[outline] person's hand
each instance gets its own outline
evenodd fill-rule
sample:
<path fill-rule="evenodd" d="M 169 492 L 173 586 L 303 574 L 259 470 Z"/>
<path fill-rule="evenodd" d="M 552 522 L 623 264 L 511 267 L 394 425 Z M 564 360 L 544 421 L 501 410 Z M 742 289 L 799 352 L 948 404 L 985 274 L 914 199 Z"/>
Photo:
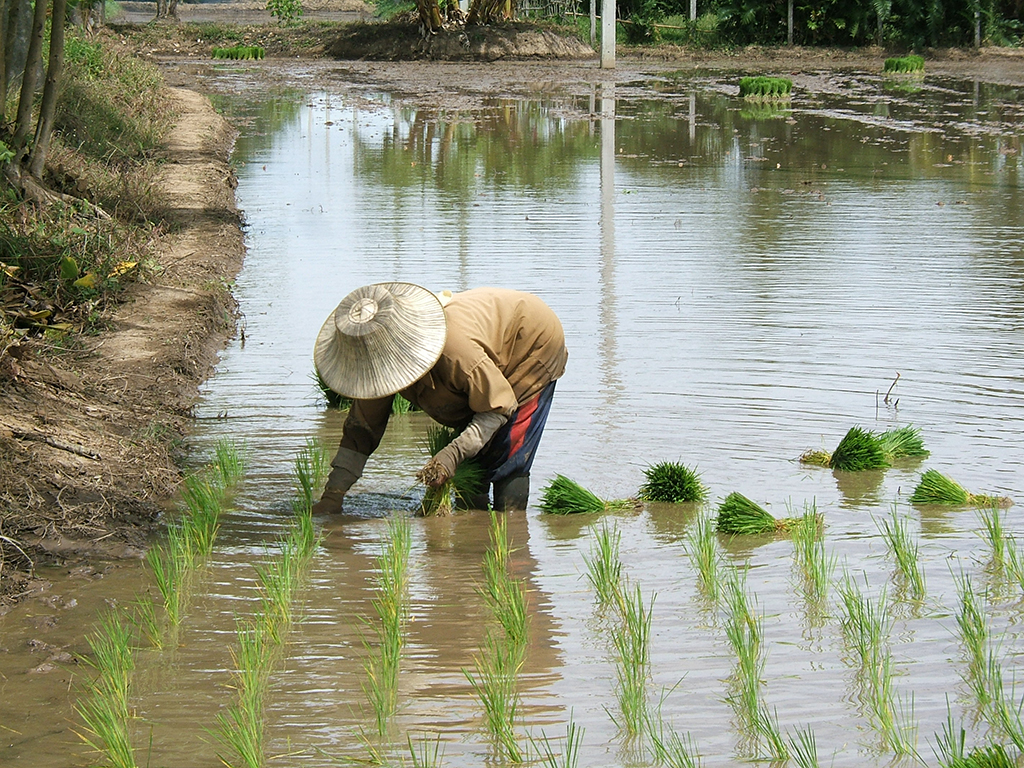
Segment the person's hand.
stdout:
<path fill-rule="evenodd" d="M 320 500 L 312 506 L 312 513 L 316 515 L 322 515 L 339 514 L 343 512 L 343 504 L 345 496 L 345 492 L 335 489 L 327 488 L 323 493 Z"/>
<path fill-rule="evenodd" d="M 417 479 L 429 487 L 436 488 L 440 486 L 454 475 L 454 467 L 449 468 L 446 462 L 441 459 L 439 455 L 431 459 L 416 475 Z"/>

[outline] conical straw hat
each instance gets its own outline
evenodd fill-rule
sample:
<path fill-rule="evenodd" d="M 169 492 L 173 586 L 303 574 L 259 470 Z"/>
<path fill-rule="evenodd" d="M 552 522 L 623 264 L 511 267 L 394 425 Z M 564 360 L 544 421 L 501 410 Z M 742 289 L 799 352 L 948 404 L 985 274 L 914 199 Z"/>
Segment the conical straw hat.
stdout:
<path fill-rule="evenodd" d="M 439 358 L 446 339 L 446 320 L 441 302 L 432 292 L 411 283 L 391 282 L 364 286 L 347 295 L 322 326 L 315 344 L 314 363 L 322 379 L 334 391 L 343 396 L 356 399 L 380 398 L 396 393 L 419 379 L 430 370 Z"/>

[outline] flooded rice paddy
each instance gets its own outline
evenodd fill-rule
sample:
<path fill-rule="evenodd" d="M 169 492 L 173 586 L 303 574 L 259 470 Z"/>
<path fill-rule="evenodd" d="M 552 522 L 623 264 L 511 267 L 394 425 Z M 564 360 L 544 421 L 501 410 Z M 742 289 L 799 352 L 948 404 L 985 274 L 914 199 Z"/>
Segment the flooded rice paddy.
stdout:
<path fill-rule="evenodd" d="M 563 737 L 569 720 L 584 729 L 579 766 L 655 765 L 649 741 L 625 737 L 619 724 L 612 613 L 598 607 L 587 573 L 598 533 L 606 523 L 620 533 L 623 574 L 651 609 L 649 707 L 712 767 L 767 760 L 765 740 L 748 737 L 734 699 L 737 655 L 725 637 L 729 611 L 703 591 L 686 538 L 728 492 L 739 491 L 781 518 L 813 504 L 823 516 L 824 550 L 837 564 L 824 605 L 808 600 L 789 537 L 718 537 L 725 564 L 746 568 L 746 594 L 762 624 L 760 697 L 784 735 L 813 731 L 821 763 L 848 766 L 913 764 L 884 738 L 842 623 L 846 613 L 839 588 L 845 573 L 887 610 L 892 696 L 902 732 L 928 765 L 948 714 L 966 729 L 968 744 L 1010 743 L 971 688 L 969 659 L 958 635 L 959 581 L 965 573 L 983 600 L 1007 700 L 1021 703 L 1022 587 L 994 559 L 977 510 L 910 506 L 907 500 L 924 468 L 939 469 L 971 490 L 1024 500 L 1024 373 L 1024 217 L 1021 90 L 956 79 L 888 82 L 869 72 L 816 75 L 785 109 L 746 104 L 736 97 L 735 77 L 690 75 L 572 89 L 533 100 L 492 98 L 466 110 L 423 109 L 385 93 L 280 92 L 256 101 L 221 97 L 217 105 L 244 126 L 235 153 L 250 254 L 235 286 L 245 331 L 226 351 L 197 408 L 196 465 L 225 437 L 245 447 L 249 470 L 228 505 L 211 558 L 195 585 L 175 643 L 138 652 L 132 700 L 138 763 L 157 766 L 218 766 L 217 716 L 232 703 L 236 620 L 260 610 L 254 564 L 266 563 L 291 516 L 293 458 L 311 437 L 333 450 L 345 415 L 326 408 L 312 380 L 312 343 L 323 319 L 350 289 L 379 280 L 408 280 L 439 290 L 499 284 L 537 293 L 561 315 L 571 355 L 533 471 L 533 507 L 507 517 L 512 573 L 526 588 L 530 629 L 514 731 L 527 754 L 534 739 Z M 377 563 L 392 511 L 413 511 L 428 419 L 416 413 L 397 416 L 340 518 L 316 521 L 322 531 L 265 704 L 267 765 L 329 766 L 369 760 L 375 747 L 412 766 L 407 743 L 440 742 L 445 766 L 507 764 L 483 727 L 483 707 L 467 677 L 481 655 L 491 618 L 480 590 L 491 522 L 485 512 L 411 521 L 407 631 L 398 680 L 397 711 L 382 747 L 365 690 Z M 54 594 L 0 618 L 3 635 L 0 762 L 37 766 L 101 764 L 78 739 L 77 680 L 89 673 L 68 654 L 88 652 L 80 636 L 107 602 L 127 604 L 152 581 L 144 566 L 53 573 Z M 697 468 L 711 495 L 708 506 L 648 504 L 640 513 L 562 518 L 538 512 L 539 488 L 561 472 L 607 499 L 635 496 L 648 464 L 676 460 Z M 931 455 L 881 471 L 842 473 L 799 463 L 805 449 L 833 449 L 853 424 L 877 431 L 907 424 L 920 428 Z M 925 599 L 910 599 L 880 529 L 894 512 L 907 521 L 925 577 Z M 1024 533 L 1017 505 L 1002 516 L 1006 537 Z"/>

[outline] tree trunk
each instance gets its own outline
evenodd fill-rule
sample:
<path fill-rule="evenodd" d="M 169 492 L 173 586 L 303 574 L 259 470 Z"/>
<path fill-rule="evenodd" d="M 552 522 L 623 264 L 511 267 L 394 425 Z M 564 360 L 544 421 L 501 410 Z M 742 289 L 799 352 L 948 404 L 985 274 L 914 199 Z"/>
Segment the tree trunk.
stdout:
<path fill-rule="evenodd" d="M 0 133 L 6 124 L 7 73 L 6 63 L 7 57 L 7 47 L 6 43 L 7 35 L 7 30 L 8 4 L 7 0 L 0 0 Z"/>
<path fill-rule="evenodd" d="M 178 20 L 177 8 L 178 0 L 169 0 L 167 7 L 167 17 L 176 20 Z"/>
<path fill-rule="evenodd" d="M 37 64 L 41 58 L 47 4 L 45 0 L 36 0 L 36 4 L 23 77 L 12 149 L 16 152 L 13 162 L 19 166 L 27 153 L 27 142 L 30 129 L 34 97 L 38 82 L 39 68 Z"/>
<path fill-rule="evenodd" d="M 32 176 L 41 181 L 49 146 L 61 82 L 64 58 L 64 37 L 66 18 L 67 0 L 53 0 L 51 26 L 50 52 L 35 138 L 29 162 L 29 171 Z"/>

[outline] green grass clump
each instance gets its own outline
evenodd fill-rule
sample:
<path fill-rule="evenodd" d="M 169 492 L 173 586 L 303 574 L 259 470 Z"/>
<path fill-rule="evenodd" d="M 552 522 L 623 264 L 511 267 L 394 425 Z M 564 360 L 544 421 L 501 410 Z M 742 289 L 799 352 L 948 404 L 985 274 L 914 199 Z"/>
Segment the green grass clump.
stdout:
<path fill-rule="evenodd" d="M 799 520 L 790 518 L 777 519 L 765 509 L 738 492 L 733 492 L 726 497 L 719 507 L 716 528 L 720 533 L 751 535 L 789 531 Z"/>
<path fill-rule="evenodd" d="M 846 471 L 858 471 L 887 468 L 891 463 L 886 457 L 878 436 L 855 425 L 848 431 L 832 454 L 829 465 L 831 468 Z"/>
<path fill-rule="evenodd" d="M 707 496 L 707 490 L 701 482 L 698 474 L 695 470 L 678 463 L 665 461 L 648 467 L 645 471 L 646 480 L 639 489 L 639 498 L 645 501 L 679 503 L 704 501 Z"/>
<path fill-rule="evenodd" d="M 917 55 L 910 55 L 901 57 L 892 57 L 885 59 L 882 72 L 887 73 L 903 74 L 912 73 L 924 73 L 924 58 Z"/>
<path fill-rule="evenodd" d="M 217 59 L 246 60 L 259 60 L 265 58 L 265 49 L 258 46 L 249 46 L 237 45 L 230 47 L 215 47 L 212 51 L 212 58 Z"/>
<path fill-rule="evenodd" d="M 453 476 L 436 488 L 428 487 L 425 493 L 420 510 L 424 516 L 443 516 L 451 514 L 458 500 L 465 500 L 482 493 L 486 490 L 484 470 L 473 458 L 464 461 L 457 467 Z M 434 425 L 427 432 L 427 448 L 431 456 L 435 456 L 459 435 L 454 429 L 439 425 Z"/>
<path fill-rule="evenodd" d="M 635 500 L 627 499 L 606 501 L 565 476 L 559 474 L 543 489 L 539 508 L 544 512 L 554 514 L 562 514 L 595 513 L 626 510 L 636 506 Z"/>
<path fill-rule="evenodd" d="M 1008 498 L 970 493 L 954 480 L 933 469 L 929 469 L 924 472 L 918 484 L 910 498 L 910 502 L 914 504 L 934 504 L 952 506 L 999 507 L 1008 506 L 1010 502 Z"/>
<path fill-rule="evenodd" d="M 786 99 L 790 97 L 792 88 L 792 81 L 786 78 L 762 76 L 755 77 L 744 77 L 740 79 L 739 88 L 739 95 L 744 98 L 753 99 Z"/>

